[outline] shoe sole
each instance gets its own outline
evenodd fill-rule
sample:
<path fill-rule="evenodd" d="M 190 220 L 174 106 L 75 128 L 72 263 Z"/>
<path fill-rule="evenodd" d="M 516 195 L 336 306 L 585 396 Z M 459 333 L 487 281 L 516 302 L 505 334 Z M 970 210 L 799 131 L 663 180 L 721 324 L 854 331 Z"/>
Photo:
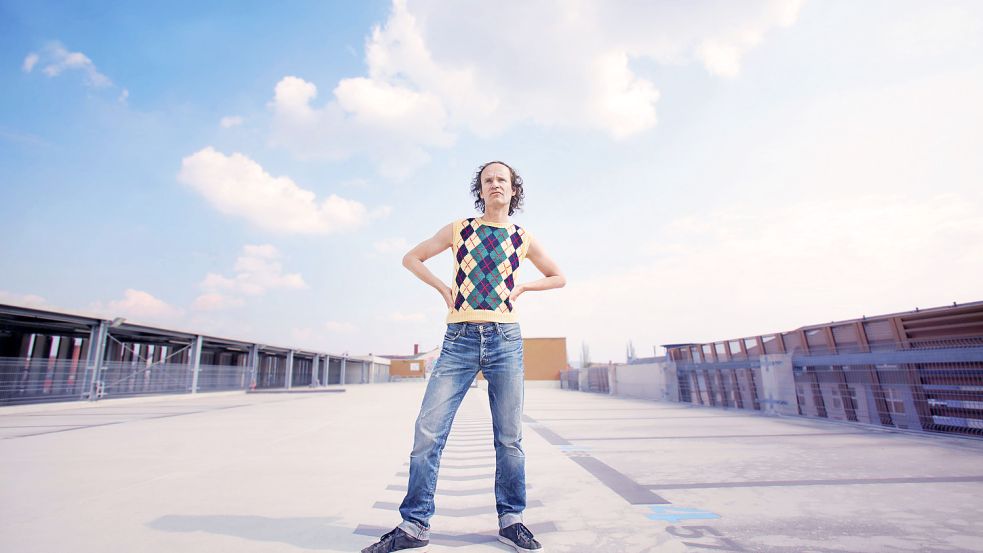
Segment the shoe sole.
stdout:
<path fill-rule="evenodd" d="M 429 544 L 418 548 L 406 548 L 398 551 L 404 551 L 408 553 L 429 553 Z"/>
<path fill-rule="evenodd" d="M 503 536 L 499 535 L 498 538 L 499 541 L 514 548 L 517 552 L 524 553 L 543 553 L 545 548 L 533 549 L 527 549 L 520 546 L 515 543 L 509 539 Z"/>

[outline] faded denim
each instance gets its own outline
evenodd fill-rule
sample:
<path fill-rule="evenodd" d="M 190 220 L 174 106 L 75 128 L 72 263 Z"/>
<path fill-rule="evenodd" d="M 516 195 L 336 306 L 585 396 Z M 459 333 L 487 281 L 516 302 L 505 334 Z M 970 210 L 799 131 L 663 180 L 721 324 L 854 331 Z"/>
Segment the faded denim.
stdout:
<path fill-rule="evenodd" d="M 523 344 L 519 323 L 463 322 L 448 324 L 439 357 L 434 365 L 416 422 L 414 443 L 410 458 L 408 491 L 399 508 L 402 519 L 401 528 L 418 539 L 429 539 L 429 521 L 435 511 L 434 496 L 441 455 L 458 408 L 479 370 L 487 381 L 496 455 L 495 496 L 500 529 L 521 521 L 526 506 L 525 473 L 525 455 L 521 443 L 522 438 L 521 417 L 523 410 L 524 387 Z"/>

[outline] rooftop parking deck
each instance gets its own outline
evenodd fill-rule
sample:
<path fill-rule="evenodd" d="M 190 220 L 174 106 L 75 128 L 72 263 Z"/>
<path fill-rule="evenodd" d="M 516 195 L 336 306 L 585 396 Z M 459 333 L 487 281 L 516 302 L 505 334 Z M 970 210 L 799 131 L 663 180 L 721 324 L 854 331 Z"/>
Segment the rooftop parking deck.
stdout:
<path fill-rule="evenodd" d="M 0 550 L 10 552 L 95 551 L 188 552 L 357 551 L 400 522 L 397 507 L 405 492 L 414 421 L 425 389 L 423 381 L 334 388 L 340 393 L 268 394 L 221 393 L 0 408 Z M 968 438 L 916 435 L 834 422 L 767 416 L 750 412 L 638 400 L 566 390 L 529 382 L 526 389 L 523 445 L 527 456 L 528 506 L 523 518 L 549 552 L 771 551 L 776 552 L 983 551 L 983 441 Z M 494 453 L 487 395 L 484 382 L 466 395 L 442 457 L 430 551 L 509 551 L 495 539 Z"/>

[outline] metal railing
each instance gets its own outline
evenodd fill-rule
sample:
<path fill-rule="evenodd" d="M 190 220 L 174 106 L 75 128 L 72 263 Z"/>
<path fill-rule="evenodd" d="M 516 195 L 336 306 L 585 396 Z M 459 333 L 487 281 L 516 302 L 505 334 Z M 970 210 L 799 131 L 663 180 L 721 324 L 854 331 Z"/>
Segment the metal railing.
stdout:
<path fill-rule="evenodd" d="M 46 401 L 71 401 L 86 397 L 91 387 L 90 374 L 84 361 L 17 357 L 19 358 L 0 358 L 0 405 L 8 405 Z"/>
<path fill-rule="evenodd" d="M 621 382 L 619 369 L 613 373 L 615 387 L 619 394 L 632 396 L 641 375 L 649 397 L 671 398 L 698 405 L 794 415 L 924 432 L 983 437 L 983 337 L 910 339 L 905 342 L 882 342 L 861 347 L 839 346 L 835 349 L 798 351 L 714 362 L 692 362 L 688 357 L 648 361 L 652 376 L 634 370 Z M 592 368 L 561 371 L 561 388 L 608 393 L 607 368 Z"/>
<path fill-rule="evenodd" d="M 794 390 L 778 389 L 778 396 L 796 398 L 794 408 L 803 416 L 869 424 L 919 431 L 983 436 L 983 362 L 940 362 L 909 364 L 816 365 L 793 367 Z M 704 363 L 699 369 L 683 369 L 677 371 L 681 401 L 710 406 L 756 410 L 762 410 L 763 394 L 760 368 L 715 367 Z"/>
<path fill-rule="evenodd" d="M 920 431 L 969 434 L 983 436 L 983 368 L 958 364 L 934 363 L 915 366 L 884 365 L 876 366 L 816 366 L 794 371 L 799 413 L 808 416 L 880 425 Z"/>
<path fill-rule="evenodd" d="M 604 393 L 609 393 L 609 379 L 607 367 L 590 367 L 585 369 L 570 369 L 560 371 L 560 381 L 562 389 L 571 389 L 589 392 Z"/>
<path fill-rule="evenodd" d="M 96 398 L 165 394 L 191 393 L 194 381 L 194 369 L 186 363 L 106 362 L 101 365 L 95 387 L 91 381 L 94 371 L 82 361 L 34 358 L 0 358 L 0 405 L 80 400 L 88 398 L 94 387 Z M 249 367 L 212 365 L 199 365 L 197 392 L 244 390 L 250 386 L 252 376 Z"/>
<path fill-rule="evenodd" d="M 567 370 L 562 370 L 559 372 L 561 389 L 579 390 L 579 369 L 569 369 Z"/>

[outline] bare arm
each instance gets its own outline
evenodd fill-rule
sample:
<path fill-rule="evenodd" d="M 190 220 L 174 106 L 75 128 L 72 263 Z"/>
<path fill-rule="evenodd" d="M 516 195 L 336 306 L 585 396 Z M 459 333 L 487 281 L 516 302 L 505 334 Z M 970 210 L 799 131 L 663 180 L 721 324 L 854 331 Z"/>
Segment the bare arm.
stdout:
<path fill-rule="evenodd" d="M 424 264 L 426 260 L 437 255 L 452 246 L 452 229 L 453 223 L 449 223 L 438 231 L 434 236 L 421 242 L 404 255 L 402 264 L 424 282 L 437 290 L 444 298 L 449 309 L 453 305 L 450 287 L 430 271 Z"/>
<path fill-rule="evenodd" d="M 510 300 L 513 301 L 520 295 L 526 291 L 538 291 L 559 288 L 565 286 L 566 280 L 557 264 L 548 255 L 540 243 L 533 237 L 530 243 L 529 248 L 526 254 L 526 259 L 530 260 L 544 276 L 543 278 L 516 286 L 511 295 Z"/>

